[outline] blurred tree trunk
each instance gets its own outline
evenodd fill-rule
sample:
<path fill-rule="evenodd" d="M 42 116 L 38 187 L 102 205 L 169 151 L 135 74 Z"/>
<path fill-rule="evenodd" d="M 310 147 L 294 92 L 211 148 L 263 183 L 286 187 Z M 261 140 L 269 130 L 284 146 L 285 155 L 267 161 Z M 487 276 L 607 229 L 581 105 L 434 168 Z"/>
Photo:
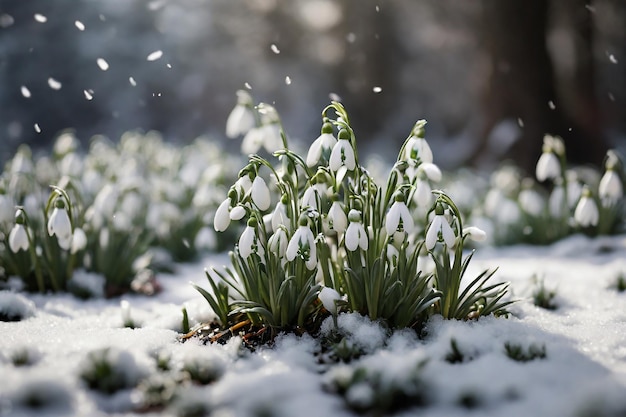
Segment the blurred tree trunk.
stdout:
<path fill-rule="evenodd" d="M 519 138 L 505 156 L 513 159 L 528 172 L 533 172 L 536 161 L 540 154 L 543 136 L 547 133 L 562 136 L 565 142 L 569 160 L 576 163 L 591 162 L 599 165 L 607 148 L 606 140 L 602 135 L 597 101 L 594 94 L 592 55 L 592 30 L 591 19 L 583 1 L 568 2 L 567 8 L 577 11 L 566 17 L 572 20 L 570 34 L 575 33 L 579 35 L 575 42 L 574 74 L 569 81 L 565 79 L 566 98 L 573 101 L 567 105 L 558 96 L 555 72 L 547 46 L 550 6 L 549 0 L 521 1 L 483 0 L 482 45 L 489 59 L 489 78 L 483 95 L 484 123 L 480 133 L 481 142 L 472 158 L 475 162 L 486 151 L 488 135 L 499 122 L 507 119 L 518 120 L 522 128 Z"/>

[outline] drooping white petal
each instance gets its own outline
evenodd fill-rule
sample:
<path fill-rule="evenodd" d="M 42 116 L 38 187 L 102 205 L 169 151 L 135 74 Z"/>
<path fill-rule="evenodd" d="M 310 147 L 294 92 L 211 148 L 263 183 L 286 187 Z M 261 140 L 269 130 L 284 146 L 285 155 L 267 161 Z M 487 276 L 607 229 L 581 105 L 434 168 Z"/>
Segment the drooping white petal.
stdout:
<path fill-rule="evenodd" d="M 333 315 L 337 313 L 337 307 L 335 302 L 341 300 L 341 296 L 335 289 L 327 287 L 323 287 L 319 292 L 318 297 L 322 303 L 325 309 Z"/>
<path fill-rule="evenodd" d="M 431 188 L 427 181 L 423 180 L 417 180 L 415 192 L 413 198 L 416 203 L 419 207 L 430 207 L 432 203 L 432 199 L 433 197 Z"/>
<path fill-rule="evenodd" d="M 600 181 L 598 189 L 598 194 L 604 206 L 608 206 L 613 205 L 621 199 L 623 195 L 623 186 L 618 174 L 612 169 L 606 171 Z"/>
<path fill-rule="evenodd" d="M 285 230 L 282 227 L 277 229 L 274 233 L 268 240 L 268 247 L 270 251 L 278 255 L 279 259 L 280 258 L 284 257 L 286 253 L 289 241 Z"/>
<path fill-rule="evenodd" d="M 246 211 L 244 207 L 240 205 L 237 205 L 230 210 L 229 216 L 230 220 L 236 221 L 240 220 L 246 215 Z"/>
<path fill-rule="evenodd" d="M 358 240 L 359 246 L 364 252 L 368 249 L 369 241 L 368 235 L 363 225 L 359 224 L 360 227 L 358 228 L 359 236 L 358 234 L 359 242 Z"/>
<path fill-rule="evenodd" d="M 70 220 L 66 210 L 62 208 L 55 207 L 48 221 L 48 232 L 49 236 L 57 235 L 56 236 L 60 244 L 62 240 L 64 244 L 69 240 L 71 244 L 71 237 L 72 233 Z"/>
<path fill-rule="evenodd" d="M 565 196 L 565 192 L 563 186 L 559 185 L 552 190 L 548 202 L 549 212 L 552 218 L 558 218 L 562 217 L 565 211 L 566 207 Z"/>
<path fill-rule="evenodd" d="M 289 219 L 287 213 L 287 208 L 285 204 L 281 202 L 279 202 L 272 213 L 271 218 L 271 223 L 272 231 L 275 232 L 279 229 L 280 226 L 289 227 Z"/>
<path fill-rule="evenodd" d="M 441 228 L 441 223 L 446 221 L 442 215 L 435 215 L 427 231 L 425 241 L 426 248 L 429 250 L 433 249 L 438 240 L 438 235 Z"/>
<path fill-rule="evenodd" d="M 244 259 L 249 257 L 253 253 L 256 239 L 255 229 L 250 226 L 246 226 L 240 237 L 239 242 L 239 253 Z"/>
<path fill-rule="evenodd" d="M 228 227 L 231 221 L 230 216 L 229 210 L 231 201 L 230 198 L 227 198 L 219 205 L 215 213 L 214 220 L 214 229 L 219 232 L 225 231 Z"/>
<path fill-rule="evenodd" d="M 424 172 L 429 180 L 435 182 L 439 182 L 442 178 L 442 173 L 438 166 L 430 162 L 427 162 L 420 164 L 419 169 Z"/>
<path fill-rule="evenodd" d="M 330 133 L 322 133 L 311 145 L 308 151 L 306 161 L 307 166 L 312 167 L 316 165 L 319 161 L 324 151 L 332 150 L 332 149 L 337 142 L 337 139 Z"/>
<path fill-rule="evenodd" d="M 348 225 L 348 221 L 347 216 L 341 205 L 337 200 L 331 206 L 328 213 L 328 217 L 331 222 L 331 227 L 335 232 L 339 233 L 343 233 L 346 229 Z"/>
<path fill-rule="evenodd" d="M 534 216 L 538 216 L 543 212 L 544 202 L 540 194 L 534 190 L 530 189 L 525 189 L 519 192 L 518 199 L 519 203 L 521 207 L 525 212 L 530 214 Z"/>
<path fill-rule="evenodd" d="M 74 231 L 71 244 L 71 253 L 73 254 L 85 248 L 87 244 L 87 237 L 85 233 L 82 228 L 77 227 Z"/>
<path fill-rule="evenodd" d="M 241 144 L 241 151 L 244 155 L 253 154 L 257 153 L 263 144 L 264 136 L 264 130 L 260 127 L 254 127 L 247 132 L 244 137 Z"/>
<path fill-rule="evenodd" d="M 599 213 L 598 208 L 594 200 L 590 197 L 583 195 L 576 207 L 574 214 L 574 218 L 579 225 L 583 227 L 597 226 L 599 219 Z"/>
<path fill-rule="evenodd" d="M 554 153 L 550 152 L 544 152 L 540 157 L 537 163 L 536 168 L 536 178 L 541 182 L 542 182 L 548 179 L 555 179 L 561 175 L 561 170 L 560 163 L 558 157 Z"/>
<path fill-rule="evenodd" d="M 347 227 L 344 239 L 344 243 L 347 250 L 351 251 L 355 251 L 359 246 L 359 229 L 360 223 L 351 222 Z"/>
<path fill-rule="evenodd" d="M 251 196 L 252 200 L 261 211 L 265 211 L 270 207 L 271 203 L 271 196 L 270 191 L 265 181 L 261 176 L 256 176 L 252 184 L 251 191 Z"/>
<path fill-rule="evenodd" d="M 399 202 L 397 201 L 392 204 L 392 205 L 387 214 L 385 220 L 385 229 L 388 236 L 392 236 L 399 226 L 400 218 Z"/>
<path fill-rule="evenodd" d="M 329 166 L 332 171 L 336 172 L 341 166 L 345 166 L 347 170 L 351 171 L 355 169 L 356 165 L 354 151 L 349 141 L 344 139 L 338 141 L 332 149 L 329 162 Z"/>
<path fill-rule="evenodd" d="M 445 244 L 450 248 L 454 246 L 456 237 L 453 230 L 448 222 L 444 220 L 441 224 L 441 233 Z"/>
<path fill-rule="evenodd" d="M 470 226 L 463 229 L 463 235 L 466 235 L 471 239 L 478 242 L 485 241 L 487 237 L 487 235 L 485 231 L 475 226 Z"/>
<path fill-rule="evenodd" d="M 255 126 L 255 118 L 251 108 L 246 106 L 237 104 L 233 109 L 227 118 L 226 129 L 226 136 L 231 139 L 246 133 Z"/>
<path fill-rule="evenodd" d="M 15 253 L 19 252 L 21 250 L 27 251 L 29 247 L 29 243 L 27 233 L 24 225 L 20 224 L 15 224 L 11 231 L 9 235 L 9 246 L 12 252 Z"/>

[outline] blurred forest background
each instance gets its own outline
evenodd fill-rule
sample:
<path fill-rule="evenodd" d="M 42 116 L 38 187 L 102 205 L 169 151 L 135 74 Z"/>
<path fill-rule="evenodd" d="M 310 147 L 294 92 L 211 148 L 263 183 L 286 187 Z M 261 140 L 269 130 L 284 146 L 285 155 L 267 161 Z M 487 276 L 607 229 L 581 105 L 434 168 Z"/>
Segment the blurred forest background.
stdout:
<path fill-rule="evenodd" d="M 531 168 L 539 155 L 544 132 L 563 136 L 571 159 L 599 164 L 607 146 L 625 147 L 626 135 L 626 0 L 473 0 L 378 0 L 0 0 L 0 163 L 8 159 L 23 142 L 37 149 L 49 145 L 61 129 L 72 128 L 86 146 L 93 134 L 103 134 L 116 141 L 125 130 L 159 130 L 166 139 L 186 144 L 202 134 L 222 140 L 226 118 L 236 101 L 235 91 L 247 84 L 256 100 L 275 104 L 291 138 L 307 145 L 319 134 L 321 109 L 334 97 L 339 96 L 351 115 L 357 138 L 379 153 L 396 152 L 417 119 L 428 119 L 428 138 L 435 151 L 436 161 L 447 167 L 468 163 L 483 166 L 512 156 L 522 167 Z"/>

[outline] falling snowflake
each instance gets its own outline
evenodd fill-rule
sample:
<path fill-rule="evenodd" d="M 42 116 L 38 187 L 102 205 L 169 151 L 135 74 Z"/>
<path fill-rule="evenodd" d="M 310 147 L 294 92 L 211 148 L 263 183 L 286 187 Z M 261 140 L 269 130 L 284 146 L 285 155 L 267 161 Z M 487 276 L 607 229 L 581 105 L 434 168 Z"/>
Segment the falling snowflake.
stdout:
<path fill-rule="evenodd" d="M 34 125 L 34 129 L 36 133 L 41 133 L 42 130 L 41 129 L 39 125 L 37 124 L 39 123 L 35 123 Z"/>
<path fill-rule="evenodd" d="M 372 91 L 377 94 L 381 92 L 382 92 L 382 88 L 378 86 L 374 86 L 376 87 L 373 87 Z"/>
<path fill-rule="evenodd" d="M 107 71 L 109 69 L 109 65 L 107 61 L 102 58 L 98 58 L 97 60 L 97 64 L 99 68 L 103 71 Z"/>
<path fill-rule="evenodd" d="M 84 90 L 83 92 L 86 99 L 90 101 L 93 99 L 93 90 Z"/>
<path fill-rule="evenodd" d="M 37 13 L 34 16 L 34 18 L 37 22 L 42 23 L 48 22 L 47 21 L 47 17 L 41 14 Z"/>
<path fill-rule="evenodd" d="M 244 85 L 246 89 L 251 90 L 252 88 L 252 87 L 247 81 Z"/>
<path fill-rule="evenodd" d="M 21 93 L 25 98 L 29 98 L 31 97 L 31 93 L 29 89 L 25 86 L 21 86 Z"/>
<path fill-rule="evenodd" d="M 130 77 L 129 78 L 129 82 L 134 88 L 137 84 L 134 78 L 132 76 Z"/>
<path fill-rule="evenodd" d="M 54 90 L 60 90 L 62 87 L 62 83 L 55 79 L 51 77 L 49 77 L 47 81 L 50 88 Z"/>
<path fill-rule="evenodd" d="M 551 99 L 548 103 L 548 107 L 552 110 L 555 110 L 556 106 L 554 102 Z"/>
<path fill-rule="evenodd" d="M 271 47 L 271 51 L 276 54 L 280 54 L 280 51 L 276 44 L 272 44 Z"/>
<path fill-rule="evenodd" d="M 146 61 L 155 61 L 159 59 L 163 56 L 163 54 L 162 50 L 156 50 L 148 55 L 146 59 L 148 60 Z"/>
<path fill-rule="evenodd" d="M 81 31 L 84 31 L 85 29 L 85 25 L 80 21 L 76 20 L 74 23 L 77 29 Z"/>
<path fill-rule="evenodd" d="M 290 85 L 292 81 L 290 77 L 288 76 L 286 76 L 285 79 L 285 83 L 286 85 Z"/>

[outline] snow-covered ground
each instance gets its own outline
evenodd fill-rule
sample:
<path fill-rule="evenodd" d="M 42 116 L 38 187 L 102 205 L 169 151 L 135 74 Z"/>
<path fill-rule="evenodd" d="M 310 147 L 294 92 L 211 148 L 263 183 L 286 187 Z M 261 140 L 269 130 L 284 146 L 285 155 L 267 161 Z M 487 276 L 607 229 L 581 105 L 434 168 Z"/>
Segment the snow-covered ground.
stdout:
<path fill-rule="evenodd" d="M 483 318 L 473 323 L 432 319 L 419 337 L 414 332 L 400 331 L 390 336 L 380 326 L 352 313 L 338 316 L 347 349 L 359 353 L 346 362 L 335 362 L 321 347 L 321 337 L 279 335 L 274 346 L 251 351 L 242 347 L 237 337 L 225 344 L 203 345 L 193 339 L 181 344 L 182 306 L 186 306 L 192 323 L 210 319 L 210 308 L 188 281 L 207 287 L 203 268 L 228 262 L 224 255 L 212 256 L 196 264 L 180 265 L 176 274 L 159 276 L 163 291 L 155 297 L 125 296 L 131 311 L 118 299 L 81 301 L 69 295 L 42 295 L 0 292 L 0 313 L 25 316 L 21 321 L 0 322 L 0 416 L 67 416 L 132 415 L 141 412 L 145 415 L 288 416 L 351 416 L 364 409 L 368 415 L 490 416 L 626 416 L 626 293 L 612 288 L 619 274 L 626 273 L 626 236 L 597 239 L 575 236 L 548 247 L 479 248 L 470 266 L 470 278 L 486 268 L 499 267 L 494 279 L 512 281 L 512 297 L 521 300 L 512 307 L 513 316 L 507 318 Z M 108 358 L 120 389 L 111 395 L 90 389 L 82 376 L 92 370 L 97 356 Z M 532 294 L 537 288 L 533 275 L 549 290 L 555 290 L 555 311 L 534 306 Z M 332 320 L 326 321 L 321 334 L 328 335 L 333 327 Z M 510 359 L 506 347 L 519 350 L 518 360 Z M 122 327 L 128 316 L 138 325 L 135 329 Z M 157 404 L 164 398 L 168 406 L 148 408 L 147 403 Z M 155 398 L 145 394 L 156 390 Z M 210 382 L 204 385 L 190 380 Z"/>

